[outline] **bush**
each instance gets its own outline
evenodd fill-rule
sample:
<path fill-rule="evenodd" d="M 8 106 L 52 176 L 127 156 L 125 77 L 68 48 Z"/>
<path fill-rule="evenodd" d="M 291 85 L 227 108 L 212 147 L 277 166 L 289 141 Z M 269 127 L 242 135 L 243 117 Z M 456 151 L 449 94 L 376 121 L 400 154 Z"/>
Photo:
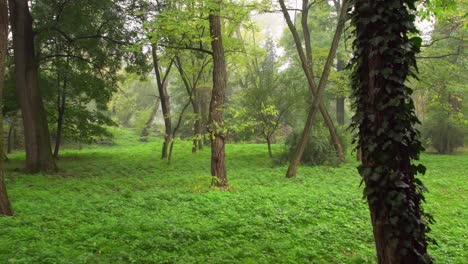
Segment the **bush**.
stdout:
<path fill-rule="evenodd" d="M 324 125 L 318 123 L 314 128 L 310 136 L 301 161 L 303 164 L 312 166 L 328 164 L 334 166 L 338 165 L 339 161 L 336 155 L 336 152 L 332 142 L 331 142 L 328 130 Z M 274 162 L 278 164 L 285 164 L 291 160 L 293 151 L 294 151 L 299 143 L 303 131 L 295 131 L 286 138 L 283 152 Z M 346 145 L 344 141 L 345 137 L 338 131 L 340 134 L 339 136 L 344 146 Z"/>
<path fill-rule="evenodd" d="M 427 121 L 423 124 L 422 129 L 423 138 L 425 141 L 427 146 L 431 146 L 440 154 L 448 154 L 453 153 L 456 148 L 464 146 L 464 138 L 466 134 L 466 128 L 464 125 L 463 118 L 461 118 L 455 113 L 451 113 L 443 109 L 439 109 L 431 112 Z"/>

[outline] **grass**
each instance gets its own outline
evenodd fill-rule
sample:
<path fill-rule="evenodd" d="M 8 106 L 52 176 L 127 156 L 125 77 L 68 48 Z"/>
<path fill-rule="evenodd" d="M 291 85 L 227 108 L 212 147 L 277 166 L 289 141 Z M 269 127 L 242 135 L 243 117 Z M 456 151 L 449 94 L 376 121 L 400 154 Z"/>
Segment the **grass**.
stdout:
<path fill-rule="evenodd" d="M 362 191 L 353 161 L 336 168 L 326 167 L 301 167 L 297 179 L 284 179 L 285 167 L 272 168 L 264 145 L 227 145 L 228 170 L 231 192 L 221 192 L 210 189 L 209 148 L 193 156 L 189 142 L 176 142 L 173 164 L 168 165 L 159 160 L 160 141 L 141 145 L 133 134 L 119 131 L 117 146 L 65 151 L 59 163 L 61 170 L 57 175 L 23 175 L 14 169 L 21 167 L 24 158 L 22 153 L 13 155 L 7 169 L 7 184 L 16 215 L 12 218 L 0 218 L 0 263 L 375 263 L 375 253 L 367 205 L 362 201 Z M 431 192 L 427 196 L 426 210 L 432 213 L 438 222 L 432 226 L 431 234 L 438 242 L 439 246 L 431 246 L 430 251 L 438 263 L 468 263 L 468 203 L 468 188 L 466 181 L 468 174 L 468 153 L 449 156 L 424 154 L 421 161 L 428 166 L 428 173 L 423 178 Z"/>

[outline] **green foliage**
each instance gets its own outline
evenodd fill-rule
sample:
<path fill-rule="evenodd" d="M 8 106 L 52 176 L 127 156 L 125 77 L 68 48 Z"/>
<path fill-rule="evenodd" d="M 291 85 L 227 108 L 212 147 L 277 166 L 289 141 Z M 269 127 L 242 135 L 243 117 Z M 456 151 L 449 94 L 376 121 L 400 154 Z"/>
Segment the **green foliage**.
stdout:
<path fill-rule="evenodd" d="M 428 146 L 434 147 L 438 153 L 452 153 L 456 148 L 464 145 L 464 138 L 468 132 L 468 122 L 467 118 L 468 110 L 465 99 L 468 95 L 467 83 L 468 79 L 465 73 L 467 69 L 468 61 L 464 49 L 464 36 L 467 32 L 465 15 L 460 13 L 460 9 L 467 3 L 458 2 L 456 6 L 439 10 L 436 15 L 437 20 L 430 35 L 431 39 L 426 41 L 422 51 L 419 66 L 420 71 L 419 80 L 413 80 L 411 83 L 416 92 L 415 96 L 419 101 L 416 105 L 422 121 L 422 132 Z"/>
<path fill-rule="evenodd" d="M 112 112 L 112 119 L 119 125 L 125 127 L 137 128 L 139 132 L 143 127 L 149 116 L 152 109 L 155 107 L 158 97 L 156 81 L 154 79 L 140 79 L 137 75 L 126 73 L 124 76 L 125 80 L 120 83 L 118 92 L 114 94 L 113 98 L 109 103 L 109 108 Z"/>
<path fill-rule="evenodd" d="M 264 152 L 264 145 L 227 145 L 228 158 L 227 165 L 231 173 L 232 192 L 220 192 L 209 188 L 211 178 L 207 163 L 210 157 L 208 148 L 192 156 L 190 141 L 175 145 L 173 164 L 169 166 L 158 158 L 160 141 L 143 144 L 139 143 L 139 135 L 112 128 L 117 146 L 81 150 L 63 150 L 63 156 L 58 162 L 61 169 L 57 175 L 25 175 L 15 170 L 25 160 L 22 153 L 11 155 L 6 170 L 6 182 L 16 214 L 15 218 L 0 218 L 0 263 L 254 263 L 344 263 L 369 264 L 376 263 L 374 243 L 367 206 L 362 202 L 358 176 L 355 170 L 355 162 L 349 162 L 335 168 L 321 166 L 300 168 L 297 178 L 289 181 L 283 177 L 284 167 L 271 168 L 271 162 Z M 425 182 L 429 188 L 427 208 L 438 215 L 439 222 L 433 226 L 433 234 L 440 246 L 432 246 L 431 251 L 437 263 L 465 264 L 467 258 L 466 221 L 468 217 L 466 177 L 468 154 L 457 155 L 422 155 L 422 161 L 429 167 Z M 275 152 L 282 147 L 275 145 Z"/>
<path fill-rule="evenodd" d="M 293 89 L 288 89 L 286 85 L 279 80 L 277 50 L 273 40 L 271 36 L 267 36 L 263 47 L 256 48 L 263 53 L 252 55 L 248 55 L 244 64 L 245 70 L 238 81 L 240 86 L 237 94 L 233 96 L 234 100 L 229 109 L 227 123 L 231 130 L 235 132 L 237 139 L 247 139 L 257 135 L 263 140 L 274 140 L 274 136 L 277 131 L 286 125 L 286 121 L 290 114 L 290 110 L 295 103 L 296 99 L 295 94 L 292 94 Z"/>
<path fill-rule="evenodd" d="M 340 163 L 336 155 L 335 149 L 330 141 L 329 132 L 323 124 L 317 123 L 312 132 L 308 140 L 301 162 L 302 164 L 311 166 L 322 165 L 329 165 L 336 166 Z M 284 150 L 275 162 L 279 164 L 286 164 L 291 160 L 291 156 L 299 143 L 301 138 L 301 132 L 295 131 L 286 138 Z M 342 141 L 344 148 L 346 141 Z M 340 135 L 340 139 L 345 137 Z"/>
<path fill-rule="evenodd" d="M 133 38 L 134 34 L 126 25 L 126 16 L 124 10 L 124 0 L 113 1 L 109 0 L 96 1 L 92 0 L 74 1 L 45 0 L 31 2 L 31 14 L 34 21 L 35 60 L 39 73 L 39 83 L 52 135 L 56 134 L 60 113 L 63 113 L 63 140 L 89 142 L 94 141 L 100 138 L 109 136 L 104 127 L 113 124 L 107 115 L 107 104 L 117 89 L 117 73 L 121 67 L 122 61 L 126 53 L 125 44 Z M 18 107 L 14 84 L 13 65 L 10 65 L 9 73 L 7 77 L 6 110 L 12 112 L 16 112 Z"/>
<path fill-rule="evenodd" d="M 438 153 L 443 154 L 453 153 L 455 149 L 464 146 L 465 138 L 468 133 L 468 121 L 462 111 L 463 101 L 462 97 L 454 95 L 450 95 L 446 93 L 441 93 L 434 97 L 428 108 L 428 113 L 422 126 L 423 137 L 427 140 L 427 144 L 435 149 Z"/>

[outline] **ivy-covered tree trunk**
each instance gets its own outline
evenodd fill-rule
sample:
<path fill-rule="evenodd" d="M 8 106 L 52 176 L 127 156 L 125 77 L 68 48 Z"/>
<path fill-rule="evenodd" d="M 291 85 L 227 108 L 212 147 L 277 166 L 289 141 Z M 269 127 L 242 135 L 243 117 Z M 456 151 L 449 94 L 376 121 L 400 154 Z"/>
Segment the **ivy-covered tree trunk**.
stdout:
<path fill-rule="evenodd" d="M 171 143 L 172 139 L 172 123 L 171 119 L 170 98 L 167 89 L 168 82 L 167 77 L 167 73 L 163 78 L 161 75 L 161 71 L 159 67 L 159 60 L 157 56 L 157 45 L 153 43 L 152 48 L 152 53 L 153 65 L 157 80 L 157 84 L 160 98 L 161 106 L 164 120 L 165 128 L 164 142 L 162 148 L 161 159 L 167 159 L 168 155 L 168 149 Z"/>
<path fill-rule="evenodd" d="M 420 204 L 423 197 L 421 192 L 425 189 L 421 182 L 415 177 L 418 172 L 424 173 L 424 166 L 414 164 L 423 148 L 418 138 L 420 133 L 414 127 L 418 123 L 411 96 L 411 89 L 405 86 L 406 77 L 412 74 L 416 65 L 415 53 L 419 51 L 421 39 L 416 37 L 411 38 L 407 35 L 417 33 L 414 23 L 415 0 L 356 0 L 352 21 L 356 28 L 353 82 L 353 93 L 356 113 L 353 119 L 353 127 L 358 130 L 358 146 L 362 152 L 362 165 L 358 168 L 365 184 L 364 194 L 368 201 L 377 251 L 378 263 L 385 264 L 404 263 L 411 264 L 432 262 L 427 252 L 427 221 L 432 219 L 423 210 Z"/>
<path fill-rule="evenodd" d="M 213 54 L 213 84 L 212 95 L 210 105 L 209 120 L 208 127 L 211 139 L 211 173 L 213 177 L 212 186 L 215 186 L 224 189 L 228 187 L 228 183 L 225 160 L 225 136 L 223 114 L 224 113 L 227 78 L 227 73 L 222 37 L 221 23 L 219 14 L 220 8 L 215 9 L 209 16 L 210 35 L 212 39 L 211 43 Z M 216 5 L 221 6 L 223 1 L 217 1 Z"/>
<path fill-rule="evenodd" d="M 5 70 L 5 62 L 7 55 L 8 29 L 8 17 L 7 0 L 0 0 L 0 153 L 3 153 L 4 148 L 3 143 L 4 142 L 3 138 L 3 85 Z M 4 180 L 4 161 L 3 156 L 0 159 L 0 215 L 6 215 L 10 216 L 14 214 L 13 213 L 8 197 L 6 187 Z"/>
<path fill-rule="evenodd" d="M 35 59 L 34 38 L 34 34 L 32 26 L 33 20 L 30 14 L 27 0 L 10 0 L 9 3 L 11 26 L 13 34 L 13 43 L 16 80 L 16 88 L 23 119 L 26 150 L 26 172 L 30 173 L 45 172 L 55 172 L 57 169 L 54 159 L 52 155 L 50 137 L 47 120 L 38 81 L 38 66 Z"/>

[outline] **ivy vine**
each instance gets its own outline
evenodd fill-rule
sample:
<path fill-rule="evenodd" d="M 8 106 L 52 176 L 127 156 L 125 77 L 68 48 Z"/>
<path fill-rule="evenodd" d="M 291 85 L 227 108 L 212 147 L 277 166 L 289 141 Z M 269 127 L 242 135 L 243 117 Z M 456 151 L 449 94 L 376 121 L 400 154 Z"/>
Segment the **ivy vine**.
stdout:
<path fill-rule="evenodd" d="M 374 217 L 384 221 L 385 241 L 393 246 L 399 256 L 415 260 L 419 263 L 432 263 L 431 259 L 427 252 L 427 244 L 433 240 L 426 236 L 433 218 L 423 210 L 421 203 L 424 199 L 423 193 L 427 190 L 416 175 L 425 173 L 426 168 L 421 164 L 414 163 L 424 149 L 419 139 L 419 132 L 415 127 L 419 122 L 416 116 L 411 96 L 412 90 L 405 84 L 409 75 L 416 78 L 417 68 L 415 56 L 420 50 L 422 40 L 417 35 L 418 31 L 415 26 L 416 0 L 356 0 L 350 16 L 355 38 L 353 45 L 354 56 L 351 62 L 353 69 L 352 79 L 353 97 L 353 106 L 356 110 L 351 127 L 356 133 L 355 138 L 362 153 L 362 164 L 357 168 L 365 183 L 364 196 L 368 202 Z"/>

